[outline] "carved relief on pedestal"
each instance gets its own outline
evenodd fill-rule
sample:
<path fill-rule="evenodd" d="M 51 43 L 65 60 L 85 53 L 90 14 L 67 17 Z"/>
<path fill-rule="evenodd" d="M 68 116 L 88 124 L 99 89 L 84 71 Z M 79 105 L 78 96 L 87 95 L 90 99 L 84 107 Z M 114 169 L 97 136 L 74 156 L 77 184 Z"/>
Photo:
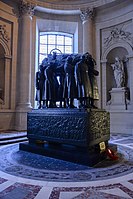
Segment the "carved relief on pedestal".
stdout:
<path fill-rule="evenodd" d="M 85 9 L 80 9 L 81 13 L 80 15 L 81 19 L 83 22 L 89 20 L 87 19 L 92 19 L 94 16 L 94 9 L 92 8 L 83 8 Z"/>
<path fill-rule="evenodd" d="M 33 16 L 34 14 L 34 9 L 36 5 L 29 1 L 25 0 L 21 0 L 20 2 L 19 0 L 19 6 L 18 4 L 19 12 L 20 16 L 28 14 L 27 15 Z"/>

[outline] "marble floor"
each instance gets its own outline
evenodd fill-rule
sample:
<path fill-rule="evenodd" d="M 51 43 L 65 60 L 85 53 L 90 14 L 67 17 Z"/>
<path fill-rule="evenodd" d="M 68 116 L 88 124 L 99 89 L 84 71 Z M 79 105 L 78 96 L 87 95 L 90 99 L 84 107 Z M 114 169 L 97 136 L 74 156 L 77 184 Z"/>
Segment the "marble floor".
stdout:
<path fill-rule="evenodd" d="M 43 179 L 39 180 L 23 177 L 12 175 L 7 172 L 0 170 L 0 199 L 89 199 L 125 199 L 129 199 L 133 198 L 133 174 L 132 170 L 133 166 L 133 161 L 131 157 L 129 162 L 127 161 L 127 172 L 122 171 L 121 175 L 117 176 L 117 174 L 110 177 L 102 178 L 104 179 L 98 178 L 97 180 L 73 181 L 65 181 L 67 180 L 61 181 L 50 181 Z M 133 136 L 129 136 L 113 135 L 111 138 L 110 143 L 114 143 L 123 148 L 127 150 L 133 151 Z M 0 146 L 0 152 L 3 148 L 3 146 Z M 121 167 L 125 167 L 122 164 Z M 108 171 L 106 170 L 106 176 Z M 129 173 L 128 171 L 129 166 Z M 126 159 L 126 154 L 125 157 Z"/>

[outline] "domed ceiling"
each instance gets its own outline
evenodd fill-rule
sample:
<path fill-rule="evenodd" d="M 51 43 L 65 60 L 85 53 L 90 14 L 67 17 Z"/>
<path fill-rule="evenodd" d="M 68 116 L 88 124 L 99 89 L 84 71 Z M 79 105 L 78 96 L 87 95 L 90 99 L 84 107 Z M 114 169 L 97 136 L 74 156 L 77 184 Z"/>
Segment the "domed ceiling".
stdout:
<path fill-rule="evenodd" d="M 69 14 L 75 14 L 80 12 L 80 9 L 83 9 L 87 7 L 94 8 L 106 5 L 120 0 L 45 0 L 47 1 L 41 0 L 33 0 L 34 3 L 35 1 L 37 5 L 36 9 L 40 11 L 48 12 L 48 13 Z"/>
<path fill-rule="evenodd" d="M 76 9 L 80 7 L 87 7 L 85 6 L 94 7 L 98 7 L 102 5 L 104 5 L 115 1 L 117 0 L 45 0 L 47 1 L 41 0 L 37 0 L 37 2 L 36 0 L 37 4 L 50 8 L 51 7 L 55 7 L 55 9 Z"/>
<path fill-rule="evenodd" d="M 12 2 L 20 3 L 21 1 L 25 3 L 27 3 L 25 2 L 31 3 L 35 5 L 35 10 L 42 12 L 57 14 L 79 14 L 81 9 L 90 8 L 104 8 L 108 7 L 121 3 L 126 0 L 12 0 Z M 3 2 L 7 2 L 7 0 L 2 0 Z M 10 0 L 9 1 L 10 3 Z"/>

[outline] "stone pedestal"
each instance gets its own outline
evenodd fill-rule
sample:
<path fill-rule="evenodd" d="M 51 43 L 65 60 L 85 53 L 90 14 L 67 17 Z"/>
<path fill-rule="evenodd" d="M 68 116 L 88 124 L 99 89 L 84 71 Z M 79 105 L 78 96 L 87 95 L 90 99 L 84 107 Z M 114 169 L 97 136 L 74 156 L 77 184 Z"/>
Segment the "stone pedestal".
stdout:
<path fill-rule="evenodd" d="M 112 110 L 126 110 L 127 108 L 127 92 L 128 92 L 127 88 L 123 87 L 121 88 L 112 88 L 111 92 L 110 90 L 111 98 L 111 99 L 109 103 L 111 111 Z"/>
<path fill-rule="evenodd" d="M 27 118 L 27 136 L 29 140 L 28 144 L 21 143 L 19 149 L 48 156 L 69 161 L 75 162 L 87 165 L 93 165 L 99 162 L 104 157 L 101 153 L 101 142 L 106 147 L 110 138 L 110 124 L 109 113 L 103 110 L 91 109 L 93 110 L 87 109 L 89 110 L 79 109 L 68 109 L 55 108 L 51 109 L 37 110 L 32 110 L 32 112 L 28 113 Z"/>

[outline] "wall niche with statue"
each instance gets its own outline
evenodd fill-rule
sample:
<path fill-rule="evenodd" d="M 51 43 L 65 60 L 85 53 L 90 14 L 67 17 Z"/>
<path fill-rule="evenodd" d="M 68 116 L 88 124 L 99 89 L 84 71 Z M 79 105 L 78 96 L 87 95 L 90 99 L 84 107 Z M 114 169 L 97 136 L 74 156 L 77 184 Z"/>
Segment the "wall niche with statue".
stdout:
<path fill-rule="evenodd" d="M 123 110 L 127 109 L 127 104 L 129 103 L 130 99 L 130 77 L 129 73 L 130 73 L 128 65 L 128 53 L 126 49 L 122 47 L 116 47 L 109 52 L 107 56 L 107 74 L 106 72 L 107 78 L 106 76 L 107 80 L 106 85 L 107 85 L 106 90 L 107 88 L 107 105 L 111 106 L 110 107 L 110 109 L 119 109 Z"/>
<path fill-rule="evenodd" d="M 102 76 L 102 89 L 103 87 L 102 96 L 102 104 L 103 108 L 115 110 L 127 110 L 129 105 L 130 105 L 133 100 L 132 84 L 133 78 L 133 71 L 131 65 L 132 67 L 133 59 L 133 37 L 130 29 L 130 25 L 131 21 L 123 23 L 116 26 L 110 27 L 106 29 L 102 30 L 102 54 L 101 58 Z"/>
<path fill-rule="evenodd" d="M 129 45 L 123 45 L 123 43 L 116 43 L 109 48 L 105 58 L 103 59 L 106 60 L 102 62 L 102 74 L 104 78 L 103 83 L 104 84 L 103 91 L 103 97 L 104 107 L 111 109 L 117 110 L 126 110 L 128 105 L 129 103 L 130 105 L 130 100 L 132 100 L 130 96 L 131 90 L 131 78 L 132 80 L 131 73 L 131 64 L 130 51 L 129 53 L 127 46 Z"/>

